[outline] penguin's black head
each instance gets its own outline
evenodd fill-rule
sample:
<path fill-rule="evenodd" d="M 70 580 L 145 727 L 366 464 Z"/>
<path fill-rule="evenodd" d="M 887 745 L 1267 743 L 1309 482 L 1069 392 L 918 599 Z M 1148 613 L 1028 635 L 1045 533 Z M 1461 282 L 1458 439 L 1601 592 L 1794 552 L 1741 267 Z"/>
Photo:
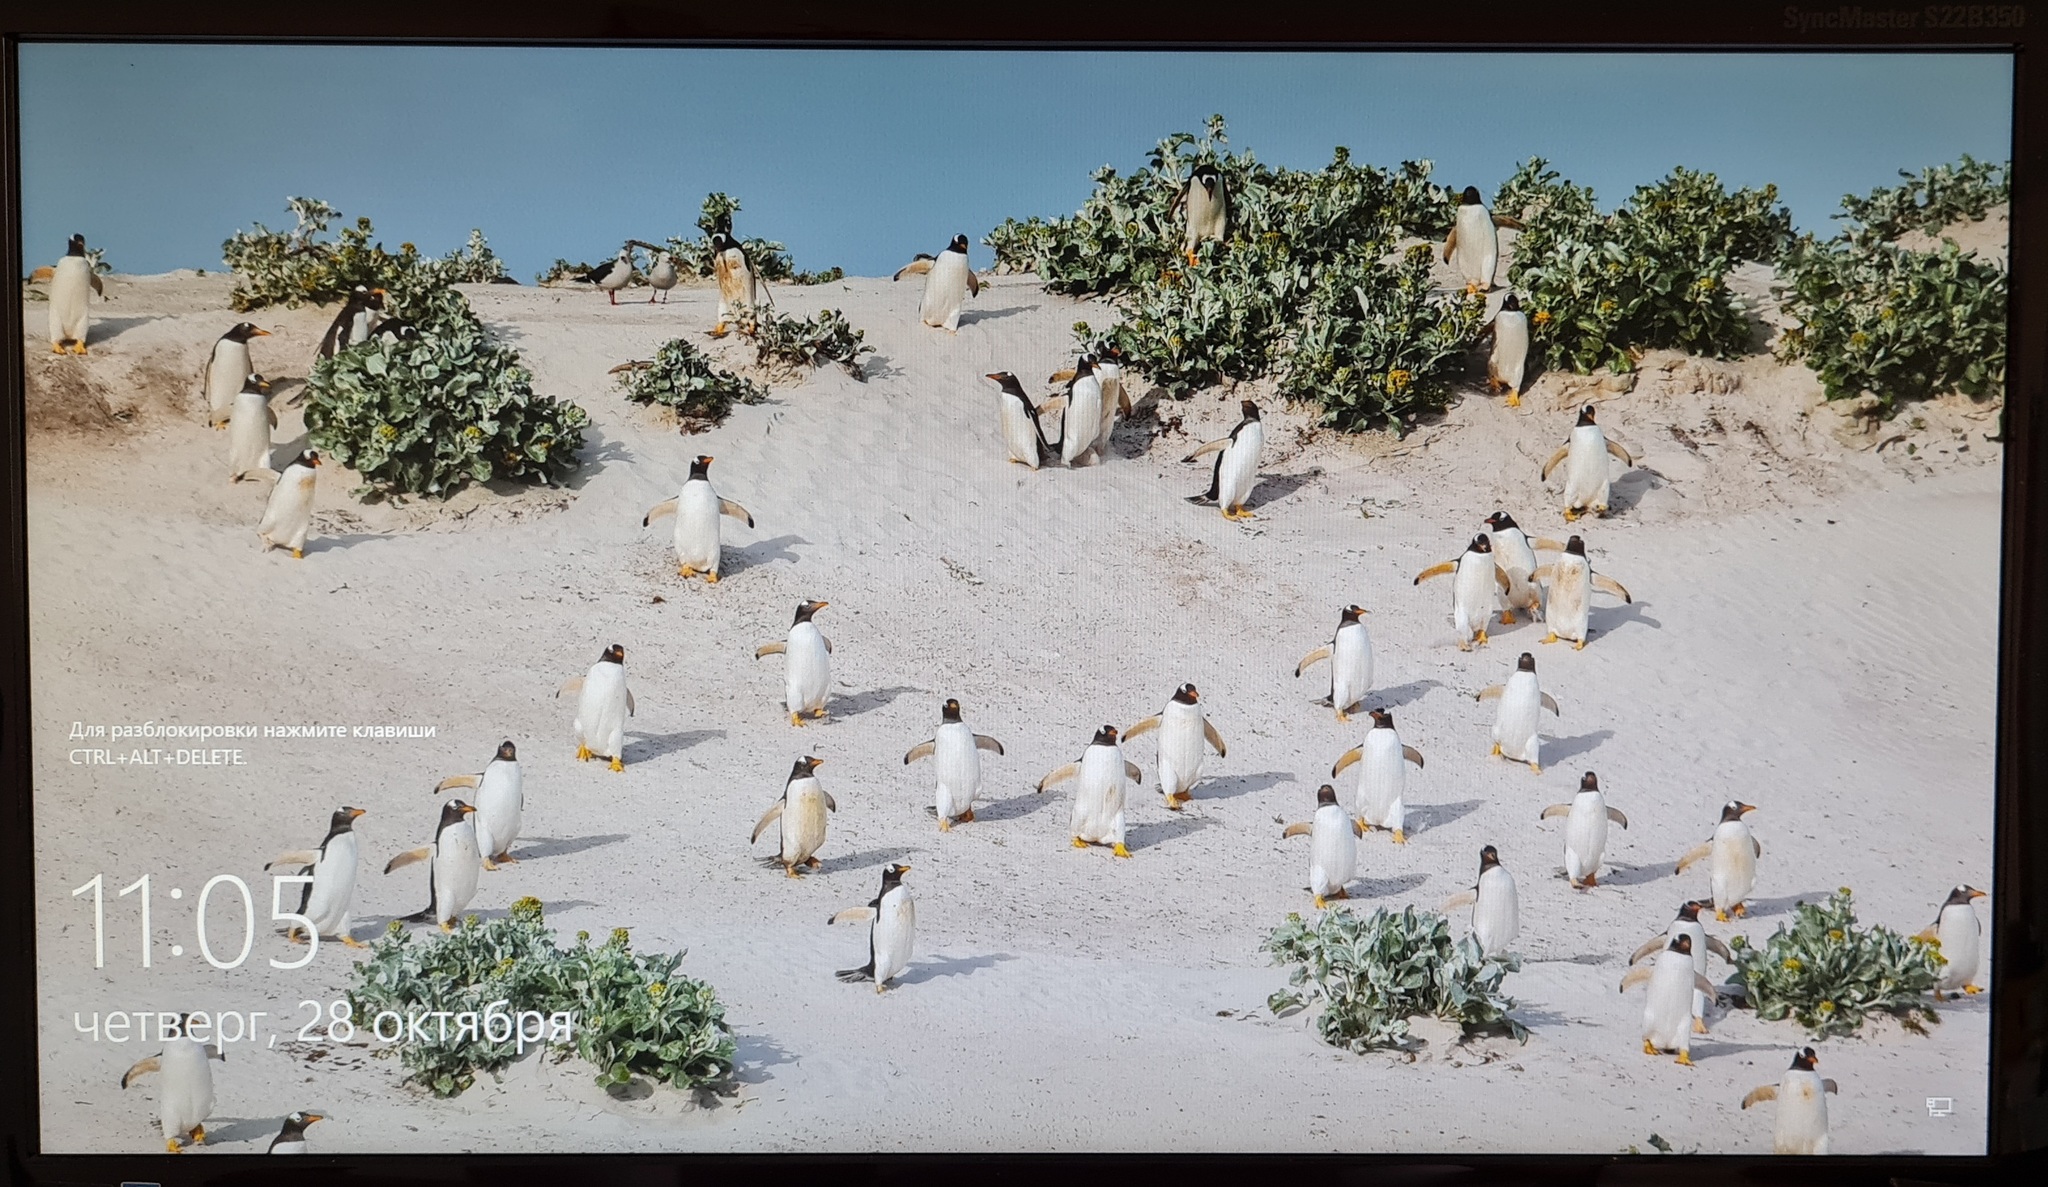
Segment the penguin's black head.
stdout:
<path fill-rule="evenodd" d="M 1474 537 L 1469 547 L 1469 551 L 1481 553 L 1491 553 L 1490 539 L 1485 534 L 1479 534 Z"/>
<path fill-rule="evenodd" d="M 1203 185 L 1206 190 L 1213 193 L 1220 180 L 1220 173 L 1213 164 L 1204 163 L 1196 167 L 1192 175 L 1193 180 Z"/>
<path fill-rule="evenodd" d="M 223 336 L 227 340 L 245 343 L 255 336 L 269 336 L 270 332 L 262 329 L 251 323 L 243 322 L 236 325 Z"/>
<path fill-rule="evenodd" d="M 1535 665 L 1533 653 L 1524 652 L 1518 657 L 1516 669 L 1519 672 L 1535 672 Z"/>
<path fill-rule="evenodd" d="M 1818 1061 L 1816 1052 L 1809 1046 L 1794 1054 L 1791 1065 L 1792 1070 L 1812 1071 L 1816 1069 Z"/>
<path fill-rule="evenodd" d="M 336 809 L 331 818 L 330 825 L 330 833 L 338 833 L 350 831 L 354 820 L 365 814 L 363 810 L 345 805 Z"/>
<path fill-rule="evenodd" d="M 1468 186 L 1461 192 L 1459 200 L 1461 205 L 1477 205 L 1482 204 L 1482 197 L 1476 186 Z"/>
<path fill-rule="evenodd" d="M 949 246 L 948 250 L 964 255 L 969 251 L 969 239 L 963 234 L 956 234 Z"/>
<path fill-rule="evenodd" d="M 284 1119 L 281 1137 L 303 1137 L 304 1131 L 309 1125 L 325 1119 L 323 1115 L 302 1111 L 294 1111 Z"/>
<path fill-rule="evenodd" d="M 1518 297 L 1514 294 L 1510 293 L 1504 300 L 1501 308 L 1504 311 L 1521 311 L 1521 306 Z"/>
<path fill-rule="evenodd" d="M 1588 771 L 1583 774 L 1580 785 L 1580 791 L 1599 791 L 1599 786 L 1596 772 Z"/>
<path fill-rule="evenodd" d="M 310 468 L 316 468 L 322 464 L 317 450 L 307 449 L 296 459 L 296 463 Z"/>
<path fill-rule="evenodd" d="M 1241 404 L 1241 412 L 1244 419 L 1250 421 L 1256 421 L 1260 419 L 1260 411 L 1256 403 L 1250 400 L 1244 400 Z"/>
<path fill-rule="evenodd" d="M 1694 900 L 1682 903 L 1678 911 L 1678 918 L 1687 922 L 1697 922 L 1700 911 L 1710 905 L 1702 901 Z"/>
<path fill-rule="evenodd" d="M 1692 954 L 1692 941 L 1689 935 L 1682 933 L 1672 938 L 1668 946 L 1669 950 L 1675 951 L 1688 956 Z"/>
<path fill-rule="evenodd" d="M 1320 786 L 1317 791 L 1317 800 L 1318 806 L 1333 805 L 1337 803 L 1336 793 L 1332 785 L 1326 783 Z"/>
<path fill-rule="evenodd" d="M 698 455 L 692 464 L 689 476 L 690 480 L 708 480 L 708 468 L 714 459 L 707 455 Z"/>
<path fill-rule="evenodd" d="M 1594 406 L 1589 404 L 1583 407 L 1576 423 L 1580 427 L 1596 424 Z"/>
<path fill-rule="evenodd" d="M 1731 801 L 1724 805 L 1720 818 L 1721 822 L 1739 821 L 1747 813 L 1756 810 L 1754 806 L 1738 801 Z"/>
<path fill-rule="evenodd" d="M 904 874 L 910 871 L 911 867 L 907 864 L 893 863 L 884 868 L 881 885 L 883 893 L 901 884 Z"/>
<path fill-rule="evenodd" d="M 68 239 L 67 250 L 67 255 L 74 256 L 83 256 L 85 252 L 85 240 L 83 234 L 74 234 Z"/>
<path fill-rule="evenodd" d="M 624 649 L 619 645 L 615 643 L 606 648 L 600 657 L 600 662 L 608 662 L 622 665 L 625 657 Z"/>
<path fill-rule="evenodd" d="M 243 391 L 260 394 L 269 392 L 271 385 L 268 380 L 259 373 L 251 373 L 245 380 Z"/>
<path fill-rule="evenodd" d="M 1077 376 L 1094 370 L 1098 361 L 1095 354 L 1089 352 L 1081 355 L 1077 361 L 1076 372 Z"/>
<path fill-rule="evenodd" d="M 949 698 L 944 703 L 942 707 L 942 722 L 949 724 L 958 723 L 962 720 L 959 702 L 955 699 Z"/>
<path fill-rule="evenodd" d="M 1005 393 L 1024 398 L 1025 394 L 1018 379 L 1011 372 L 1004 371 L 986 374 L 985 378 L 997 382 Z"/>
<path fill-rule="evenodd" d="M 716 253 L 722 253 L 736 245 L 731 237 L 723 229 L 714 232 L 711 238 L 711 248 Z"/>
<path fill-rule="evenodd" d="M 1510 515 L 1504 511 L 1496 511 L 1487 517 L 1484 522 L 1491 530 L 1502 531 L 1515 529 L 1517 525 Z"/>
<path fill-rule="evenodd" d="M 1491 845 L 1483 846 L 1480 856 L 1480 868 L 1482 876 L 1489 869 L 1500 865 L 1496 848 Z"/>
<path fill-rule="evenodd" d="M 457 798 L 452 798 L 443 805 L 437 832 L 459 823 L 466 817 L 476 811 L 475 807 Z"/>
<path fill-rule="evenodd" d="M 1987 897 L 1985 892 L 1965 884 L 1954 887 L 1943 906 L 1965 905 L 1978 898 Z"/>
<path fill-rule="evenodd" d="M 1586 554 L 1585 546 L 1582 537 L 1573 534 L 1567 541 L 1565 551 L 1569 554 L 1583 558 Z"/>
<path fill-rule="evenodd" d="M 794 762 L 790 776 L 791 781 L 812 775 L 817 767 L 822 766 L 822 760 L 813 756 L 805 756 Z"/>
<path fill-rule="evenodd" d="M 1377 729 L 1381 728 L 1392 729 L 1394 725 L 1391 709 L 1372 709 L 1368 711 L 1374 723 L 1373 728 Z"/>
<path fill-rule="evenodd" d="M 517 760 L 516 745 L 510 740 L 504 740 L 497 749 L 496 756 L 498 760 L 510 762 Z"/>
<path fill-rule="evenodd" d="M 1091 745 L 1117 745 L 1118 732 L 1114 726 L 1106 724 L 1100 728 L 1094 736 Z"/>
<path fill-rule="evenodd" d="M 1357 623 L 1360 617 L 1368 612 L 1355 604 L 1345 607 L 1340 614 L 1340 627 Z"/>
<path fill-rule="evenodd" d="M 387 293 L 384 288 L 372 288 L 368 291 L 367 302 L 371 309 L 380 310 L 384 309 Z"/>
<path fill-rule="evenodd" d="M 1171 699 L 1176 702 L 1184 704 L 1198 704 L 1198 692 L 1195 685 L 1191 683 L 1184 683 L 1175 693 Z"/>
<path fill-rule="evenodd" d="M 795 615 L 793 625 L 811 621 L 816 612 L 827 607 L 830 603 L 823 601 L 806 601 L 798 606 Z"/>

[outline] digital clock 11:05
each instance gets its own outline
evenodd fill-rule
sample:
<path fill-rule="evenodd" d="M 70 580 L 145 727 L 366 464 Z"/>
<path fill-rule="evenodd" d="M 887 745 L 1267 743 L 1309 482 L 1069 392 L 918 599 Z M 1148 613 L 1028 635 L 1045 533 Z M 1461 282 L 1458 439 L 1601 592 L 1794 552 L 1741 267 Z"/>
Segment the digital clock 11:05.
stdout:
<path fill-rule="evenodd" d="M 256 927 L 255 901 L 248 883 L 236 875 L 222 874 L 210 878 L 199 891 L 193 913 L 193 934 L 199 954 L 211 965 L 220 969 L 233 969 L 242 966 L 252 953 Z M 270 968 L 284 970 L 303 968 L 313 960 L 319 947 L 318 930 L 307 916 L 282 909 L 285 884 L 308 885 L 314 880 L 310 874 L 272 875 L 271 920 L 294 927 L 308 938 L 305 955 L 289 962 L 270 957 Z M 243 914 L 240 947 L 225 959 L 215 950 L 208 931 L 208 905 L 215 890 L 226 887 L 240 902 Z M 118 898 L 136 894 L 140 918 L 140 960 L 143 968 L 153 967 L 153 912 L 151 876 L 146 874 L 116 893 Z M 98 874 L 71 892 L 74 898 L 91 894 L 95 968 L 106 966 L 105 885 L 104 874 Z M 185 955 L 185 945 L 173 943 L 168 949 L 172 958 Z M 167 893 L 176 902 L 185 898 L 183 888 L 173 887 Z"/>

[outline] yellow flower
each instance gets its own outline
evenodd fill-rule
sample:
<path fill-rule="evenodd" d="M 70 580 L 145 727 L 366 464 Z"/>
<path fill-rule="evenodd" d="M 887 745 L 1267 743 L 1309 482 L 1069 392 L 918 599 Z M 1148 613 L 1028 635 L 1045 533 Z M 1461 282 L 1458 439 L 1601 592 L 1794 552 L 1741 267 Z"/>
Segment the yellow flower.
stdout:
<path fill-rule="evenodd" d="M 1895 310 L 1889 307 L 1882 309 L 1880 315 L 1882 319 L 1893 319 L 1896 315 Z"/>
<path fill-rule="evenodd" d="M 1829 1014 L 1835 1011 L 1835 1004 L 1831 1001 L 1823 1001 L 1820 1003 L 1818 1008 L 1821 1013 Z"/>
<path fill-rule="evenodd" d="M 1553 320 L 1553 316 L 1547 311 L 1537 311 L 1533 316 L 1533 323 L 1539 326 L 1547 325 Z"/>
<path fill-rule="evenodd" d="M 515 962 L 510 956 L 501 958 L 496 967 L 497 972 L 501 974 L 508 973 L 514 968 Z"/>
<path fill-rule="evenodd" d="M 615 927 L 611 933 L 611 943 L 624 947 L 629 941 L 629 929 L 622 927 Z"/>
<path fill-rule="evenodd" d="M 1401 369 L 1394 369 L 1387 374 L 1386 383 L 1390 393 L 1398 394 L 1408 388 L 1412 380 L 1411 372 Z"/>
<path fill-rule="evenodd" d="M 1783 963 L 1783 968 L 1789 971 L 1799 971 L 1803 966 L 1801 962 L 1795 958 L 1788 958 Z"/>
<path fill-rule="evenodd" d="M 1715 279 L 1711 277 L 1703 277 L 1696 283 L 1696 287 L 1702 291 L 1710 291 L 1714 289 L 1717 283 Z"/>
<path fill-rule="evenodd" d="M 473 440 L 479 439 L 483 436 L 483 432 L 479 426 L 471 425 L 465 431 L 465 436 Z"/>
<path fill-rule="evenodd" d="M 1869 336 L 1865 333 L 1861 331 L 1856 331 L 1851 334 L 1849 339 L 1850 345 L 1858 347 L 1865 345 L 1869 342 Z"/>
<path fill-rule="evenodd" d="M 666 992 L 667 986 L 662 982 L 657 981 L 648 986 L 648 995 L 652 998 L 658 999 Z"/>
<path fill-rule="evenodd" d="M 378 438 L 387 442 L 394 440 L 398 435 L 398 430 L 392 425 L 387 423 L 380 425 L 376 431 Z"/>
<path fill-rule="evenodd" d="M 1844 932 L 1839 929 L 1831 929 L 1828 934 L 1831 941 L 1841 942 L 1845 937 Z"/>
<path fill-rule="evenodd" d="M 1600 302 L 1599 311 L 1605 313 L 1614 311 L 1618 306 L 1615 301 L 1608 299 Z"/>

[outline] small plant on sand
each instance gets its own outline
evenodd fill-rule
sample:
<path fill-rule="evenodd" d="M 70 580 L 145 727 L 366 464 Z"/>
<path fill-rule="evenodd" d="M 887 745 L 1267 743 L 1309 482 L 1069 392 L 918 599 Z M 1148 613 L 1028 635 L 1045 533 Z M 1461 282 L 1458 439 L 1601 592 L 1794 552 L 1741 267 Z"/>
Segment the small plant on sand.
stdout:
<path fill-rule="evenodd" d="M 1905 185 L 1875 188 L 1866 196 L 1845 195 L 1839 217 L 1858 225 L 1849 234 L 1859 242 L 1891 242 L 1910 230 L 1934 236 L 1961 220 L 1981 221 L 1992 206 L 2010 201 L 2008 164 L 1977 161 L 1965 153 L 1957 163 L 1931 167 L 1916 175 L 1900 169 Z"/>
<path fill-rule="evenodd" d="M 230 303 L 239 312 L 281 304 L 289 308 L 342 301 L 357 286 L 392 288 L 406 282 L 428 287 L 457 283 L 494 281 L 506 275 L 502 264 L 491 252 L 480 230 L 472 230 L 468 245 L 440 259 L 422 256 L 412 244 L 404 244 L 398 253 L 389 252 L 376 240 L 372 221 L 361 216 L 331 239 L 324 237 L 330 223 L 342 217 L 338 211 L 318 199 L 292 198 L 287 200 L 297 222 L 292 232 L 273 232 L 259 222 L 251 232 L 237 232 L 223 243 L 223 259 L 238 279 Z"/>
<path fill-rule="evenodd" d="M 707 194 L 696 224 L 702 235 L 693 239 L 670 237 L 666 246 L 679 269 L 707 277 L 714 275 L 710 236 L 717 232 L 732 233 L 732 214 L 742 209 L 739 201 L 723 193 Z M 757 238 L 737 240 L 755 276 L 760 280 L 809 285 L 844 279 L 843 269 L 835 267 L 819 272 L 797 271 L 783 243 Z"/>
<path fill-rule="evenodd" d="M 1507 1014 L 1517 1003 L 1499 993 L 1503 977 L 1520 966 L 1513 956 L 1483 956 L 1472 937 L 1453 942 L 1446 917 L 1410 907 L 1393 914 L 1382 908 L 1362 918 L 1343 908 L 1326 911 L 1311 923 L 1294 913 L 1261 944 L 1276 964 L 1294 964 L 1289 989 L 1272 994 L 1267 1005 L 1275 1013 L 1321 1005 L 1316 1027 L 1326 1043 L 1356 1052 L 1401 1045 L 1407 1039 L 1411 1017 L 1432 1017 L 1461 1025 L 1468 1032 L 1500 1029 L 1525 1042 L 1528 1029 Z"/>
<path fill-rule="evenodd" d="M 699 348 L 681 339 L 673 339 L 662 345 L 653 360 L 641 365 L 629 365 L 618 381 L 631 401 L 669 406 L 682 419 L 685 431 L 697 431 L 724 421 L 734 404 L 760 404 L 768 398 L 765 387 L 716 367 Z"/>
<path fill-rule="evenodd" d="M 1929 997 L 1939 978 L 1940 958 L 1935 949 L 1883 927 L 1858 928 L 1848 887 L 1833 893 L 1824 904 L 1799 903 L 1790 929 L 1781 925 L 1761 947 L 1738 935 L 1729 942 L 1735 966 L 1730 982 L 1742 985 L 1747 1001 L 1763 1020 L 1793 1019 L 1817 1038 L 1855 1033 L 1871 1012 L 1893 1013 L 1907 1029 L 1924 1034 L 1924 1023 L 1939 1021 Z"/>
<path fill-rule="evenodd" d="M 827 309 L 807 320 L 781 315 L 768 308 L 753 313 L 759 319 L 754 341 L 759 362 L 815 368 L 830 362 L 842 366 L 857 380 L 866 381 L 861 357 L 875 350 L 863 342 L 864 332 L 851 326 L 839 311 Z M 743 321 L 747 315 L 746 311 L 737 311 Z"/>

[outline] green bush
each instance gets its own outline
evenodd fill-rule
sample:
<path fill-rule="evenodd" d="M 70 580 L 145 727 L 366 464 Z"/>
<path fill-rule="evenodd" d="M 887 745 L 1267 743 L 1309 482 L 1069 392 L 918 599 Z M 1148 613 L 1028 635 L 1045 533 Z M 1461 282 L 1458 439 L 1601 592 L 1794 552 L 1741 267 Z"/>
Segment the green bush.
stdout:
<path fill-rule="evenodd" d="M 710 236 L 720 229 L 731 235 L 731 215 L 742 208 L 738 201 L 722 193 L 713 193 L 706 196 L 696 223 L 702 235 L 694 239 L 671 237 L 665 243 L 679 270 L 694 271 L 702 278 L 714 274 Z M 796 271 L 783 243 L 756 238 L 738 240 L 756 277 L 761 280 L 807 285 L 837 281 L 845 276 L 838 266 L 821 272 Z"/>
<path fill-rule="evenodd" d="M 223 260 L 238 278 L 230 301 L 237 312 L 282 304 L 289 308 L 343 301 L 356 286 L 392 288 L 407 282 L 428 287 L 465 282 L 490 282 L 506 275 L 503 265 L 490 250 L 480 230 L 472 230 L 467 246 L 439 259 L 421 256 L 411 243 L 403 244 L 398 254 L 387 252 L 375 238 L 371 220 L 361 217 L 331 240 L 322 238 L 331 222 L 342 216 L 319 199 L 288 198 L 297 226 L 290 232 L 272 232 L 259 222 L 251 232 L 237 232 L 223 243 Z"/>
<path fill-rule="evenodd" d="M 754 338 L 758 362 L 817 368 L 829 362 L 842 366 L 857 380 L 866 381 L 861 356 L 874 353 L 874 347 L 864 344 L 864 331 L 853 328 L 839 311 L 827 309 L 808 319 L 789 318 L 764 308 L 756 312 L 758 328 Z M 735 311 L 744 319 L 744 311 Z"/>
<path fill-rule="evenodd" d="M 372 945 L 367 959 L 352 966 L 348 998 L 355 1027 L 367 1031 L 384 1010 L 405 1017 L 442 1011 L 479 1014 L 494 1005 L 500 1012 L 572 1013 L 573 1041 L 548 1043 L 560 1060 L 572 1053 L 597 1067 L 596 1083 L 611 1088 L 641 1075 L 679 1088 L 722 1087 L 730 1083 L 736 1046 L 714 991 L 703 982 L 675 975 L 682 955 L 632 953 L 626 929 L 615 929 L 606 943 L 593 947 L 583 932 L 572 949 L 557 949 L 538 900 L 528 897 L 515 903 L 508 917 L 484 922 L 470 915 L 450 934 L 421 939 L 397 921 Z M 416 1041 L 410 1029 L 393 1045 L 410 1079 L 442 1097 L 457 1096 L 472 1086 L 477 1072 L 495 1073 L 518 1057 L 521 1041 L 516 1035 L 496 1042 L 483 1030 L 444 1038 L 438 1025 L 423 1029 L 434 1037 Z"/>
<path fill-rule="evenodd" d="M 1939 978 L 1940 957 L 1930 946 L 1908 939 L 1884 927 L 1857 928 L 1848 887 L 1831 895 L 1825 904 L 1799 903 L 1790 931 L 1781 925 L 1760 948 L 1739 935 L 1730 941 L 1735 967 L 1731 982 L 1743 985 L 1747 1001 L 1762 1019 L 1776 1021 L 1790 1016 L 1817 1038 L 1855 1033 L 1871 1012 L 1892 1012 L 1908 1029 L 1924 1034 L 1923 1023 L 1940 1021 L 1928 998 Z"/>
<path fill-rule="evenodd" d="M 630 401 L 665 405 L 687 420 L 715 424 L 724 421 L 734 403 L 759 404 L 767 399 L 767 390 L 754 382 L 717 368 L 701 350 L 680 338 L 663 344 L 650 364 L 634 367 L 621 375 L 619 382 Z"/>
<path fill-rule="evenodd" d="M 1528 1029 L 1507 1014 L 1517 1003 L 1498 992 L 1504 975 L 1520 967 L 1514 956 L 1484 956 L 1471 936 L 1453 943 L 1446 917 L 1409 907 L 1396 914 L 1381 908 L 1363 919 L 1342 908 L 1324 912 L 1311 924 L 1294 913 L 1261 944 L 1277 964 L 1293 964 L 1289 990 L 1274 993 L 1267 1004 L 1274 1013 L 1321 1004 L 1317 1027 L 1324 1042 L 1356 1052 L 1402 1044 L 1412 1017 L 1433 1017 L 1460 1024 L 1466 1031 L 1501 1029 L 1526 1042 Z"/>
<path fill-rule="evenodd" d="M 317 362 L 307 383 L 306 422 L 312 444 L 369 479 L 368 491 L 449 496 L 465 484 L 502 478 L 552 484 L 574 470 L 589 417 L 581 407 L 533 393 L 530 372 L 519 364 L 517 352 L 494 341 L 459 292 L 427 286 L 415 275 L 392 288 L 392 313 L 413 323 L 419 333 L 411 339 L 379 334 Z"/>
<path fill-rule="evenodd" d="M 1991 206 L 2009 201 L 2009 170 L 2006 164 L 1979 162 L 1965 153 L 1957 164 L 1931 167 L 1916 175 L 1900 169 L 1905 186 L 1875 188 L 1867 197 L 1844 196 L 1841 217 L 1859 225 L 1850 235 L 1859 241 L 1890 242 L 1912 229 L 1934 236 L 1960 220 L 1981 221 Z"/>

